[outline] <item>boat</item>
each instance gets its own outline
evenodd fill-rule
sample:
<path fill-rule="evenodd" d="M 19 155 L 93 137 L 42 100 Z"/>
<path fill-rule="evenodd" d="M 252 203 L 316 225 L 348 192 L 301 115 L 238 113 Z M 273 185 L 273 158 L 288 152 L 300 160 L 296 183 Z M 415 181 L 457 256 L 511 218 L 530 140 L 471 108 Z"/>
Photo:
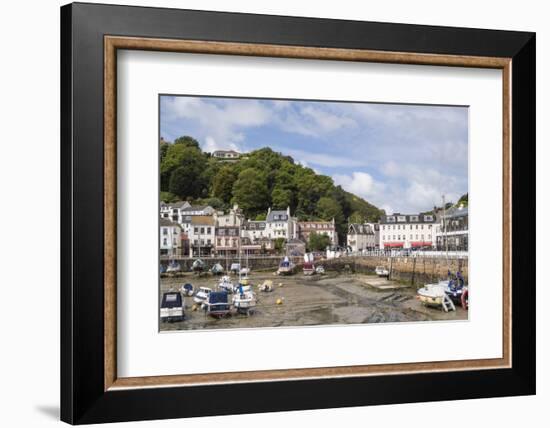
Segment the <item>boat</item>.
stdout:
<path fill-rule="evenodd" d="M 240 263 L 232 263 L 230 268 L 230 272 L 236 274 L 240 273 L 241 267 Z"/>
<path fill-rule="evenodd" d="M 194 294 L 194 290 L 192 284 L 188 283 L 185 284 L 180 287 L 180 291 L 183 295 L 184 296 L 191 296 Z"/>
<path fill-rule="evenodd" d="M 445 293 L 449 296 L 454 303 L 457 304 L 463 305 L 463 295 L 466 291 L 467 294 L 467 287 L 465 284 L 464 279 L 461 273 L 459 272 L 456 273 L 456 277 L 453 278 L 451 273 L 449 271 L 448 276 L 448 281 L 445 289 Z"/>
<path fill-rule="evenodd" d="M 162 274 L 166 273 L 167 268 L 166 267 L 165 265 L 161 264 L 160 265 L 160 274 Z"/>
<path fill-rule="evenodd" d="M 447 286 L 448 286 L 447 281 L 442 281 L 432 284 L 428 284 L 421 288 L 417 292 L 417 297 L 421 303 L 427 306 L 440 307 L 446 312 L 450 310 L 456 310 L 455 306 L 453 302 L 446 292 Z"/>
<path fill-rule="evenodd" d="M 272 292 L 274 288 L 273 286 L 273 282 L 270 280 L 265 280 L 262 284 L 258 285 L 258 287 L 259 291 L 266 292 Z"/>
<path fill-rule="evenodd" d="M 292 262 L 286 255 L 282 261 L 281 261 L 278 269 L 277 272 L 278 275 L 285 275 L 292 274 L 294 270 L 295 266 L 293 262 Z"/>
<path fill-rule="evenodd" d="M 212 289 L 207 287 L 200 287 L 198 291 L 196 293 L 193 299 L 194 302 L 197 303 L 201 304 L 205 302 L 208 298 L 209 295 L 212 291 Z"/>
<path fill-rule="evenodd" d="M 305 262 L 303 266 L 303 271 L 304 275 L 313 275 L 315 272 L 315 268 L 312 262 Z"/>
<path fill-rule="evenodd" d="M 202 273 L 205 267 L 205 263 L 200 259 L 197 259 L 193 262 L 192 267 L 192 271 L 199 273 L 199 274 Z"/>
<path fill-rule="evenodd" d="M 251 286 L 239 284 L 237 288 L 233 297 L 233 305 L 238 313 L 249 315 L 251 310 L 256 306 L 257 302 L 255 294 L 252 290 Z"/>
<path fill-rule="evenodd" d="M 228 298 L 228 293 L 225 291 L 212 291 L 208 296 L 207 300 L 202 304 L 207 314 L 217 318 L 226 316 L 230 313 L 231 305 Z"/>
<path fill-rule="evenodd" d="M 166 269 L 166 273 L 174 273 L 179 272 L 181 271 L 181 267 L 179 263 L 175 261 L 170 261 L 170 262 L 167 268 Z"/>
<path fill-rule="evenodd" d="M 218 284 L 218 288 L 222 290 L 231 293 L 235 292 L 234 291 L 234 286 L 232 282 L 230 277 L 226 275 L 225 275 L 219 280 Z"/>
<path fill-rule="evenodd" d="M 389 278 L 389 270 L 386 268 L 382 266 L 376 266 L 375 271 L 376 275 L 380 277 L 384 277 Z"/>
<path fill-rule="evenodd" d="M 246 286 L 250 285 L 250 280 L 248 276 L 246 274 L 244 277 L 240 277 L 239 280 L 239 284 L 245 285 Z"/>
<path fill-rule="evenodd" d="M 223 274 L 224 270 L 223 266 L 221 264 L 217 263 L 216 263 L 210 270 L 213 275 L 219 275 Z"/>
<path fill-rule="evenodd" d="M 325 270 L 323 266 L 322 265 L 318 265 L 320 266 L 317 266 L 315 270 L 317 274 L 323 275 L 325 274 Z"/>
<path fill-rule="evenodd" d="M 183 321 L 185 317 L 184 312 L 184 305 L 182 297 L 180 293 L 176 291 L 171 291 L 163 293 L 160 309 L 160 318 L 161 322 L 178 322 Z"/>
<path fill-rule="evenodd" d="M 240 274 L 244 275 L 248 275 L 250 272 L 250 268 L 246 267 L 243 267 L 242 269 L 241 267 Z"/>

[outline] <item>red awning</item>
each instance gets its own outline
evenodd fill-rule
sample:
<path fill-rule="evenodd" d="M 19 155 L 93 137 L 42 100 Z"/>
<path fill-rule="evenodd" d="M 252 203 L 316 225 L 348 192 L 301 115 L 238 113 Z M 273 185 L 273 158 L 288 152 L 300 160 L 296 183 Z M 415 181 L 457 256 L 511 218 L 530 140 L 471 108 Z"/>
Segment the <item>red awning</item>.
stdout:
<path fill-rule="evenodd" d="M 426 242 L 420 241 L 418 242 L 411 242 L 411 247 L 419 247 L 432 246 L 432 242 Z"/>
<path fill-rule="evenodd" d="M 403 247 L 404 245 L 404 243 L 402 242 L 387 242 L 389 243 L 384 243 L 384 247 Z"/>

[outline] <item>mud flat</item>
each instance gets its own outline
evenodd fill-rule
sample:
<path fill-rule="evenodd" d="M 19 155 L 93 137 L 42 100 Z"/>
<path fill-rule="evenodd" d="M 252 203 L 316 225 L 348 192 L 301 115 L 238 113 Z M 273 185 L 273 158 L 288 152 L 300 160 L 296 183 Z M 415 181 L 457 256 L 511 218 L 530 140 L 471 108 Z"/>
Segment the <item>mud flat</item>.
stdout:
<path fill-rule="evenodd" d="M 277 276 L 270 272 L 252 273 L 249 277 L 257 293 L 258 303 L 254 311 L 250 316 L 235 314 L 219 319 L 210 317 L 200 310 L 193 311 L 193 297 L 185 297 L 185 307 L 186 319 L 181 322 L 159 324 L 162 331 L 177 330 L 242 328 L 346 324 L 451 320 L 467 320 L 469 314 L 458 306 L 455 312 L 446 313 L 439 309 L 424 307 L 415 297 L 416 289 L 371 275 L 330 273 L 324 276 L 317 275 L 309 277 L 300 273 L 290 276 Z M 180 278 L 161 278 L 160 294 L 171 289 L 179 289 L 181 285 L 187 282 L 192 283 L 195 289 L 204 286 L 215 289 L 218 279 L 210 275 L 198 276 L 190 273 Z M 272 280 L 274 285 L 274 291 L 269 293 L 259 292 L 256 286 L 267 279 Z M 282 300 L 283 304 L 277 305 L 278 299 Z"/>

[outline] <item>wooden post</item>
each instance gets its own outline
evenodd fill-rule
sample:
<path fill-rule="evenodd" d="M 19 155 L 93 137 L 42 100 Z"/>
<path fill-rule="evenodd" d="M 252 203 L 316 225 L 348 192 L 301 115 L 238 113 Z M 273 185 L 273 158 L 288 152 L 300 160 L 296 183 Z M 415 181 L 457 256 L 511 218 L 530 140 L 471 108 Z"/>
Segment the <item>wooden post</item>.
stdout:
<path fill-rule="evenodd" d="M 413 260 L 413 270 L 411 280 L 411 286 L 414 286 L 415 276 L 416 261 L 416 257 L 414 257 Z"/>

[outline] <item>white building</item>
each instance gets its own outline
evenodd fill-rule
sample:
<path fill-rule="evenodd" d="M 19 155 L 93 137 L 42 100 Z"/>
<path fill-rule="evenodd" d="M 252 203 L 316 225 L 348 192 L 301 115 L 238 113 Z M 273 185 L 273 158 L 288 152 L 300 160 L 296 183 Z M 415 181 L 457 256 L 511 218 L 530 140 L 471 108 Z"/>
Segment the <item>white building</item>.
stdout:
<path fill-rule="evenodd" d="M 290 209 L 288 206 L 286 210 L 272 210 L 269 207 L 266 219 L 266 232 L 268 238 L 273 239 L 283 238 L 287 240 L 296 238 L 296 219 L 290 215 Z"/>
<path fill-rule="evenodd" d="M 267 226 L 266 221 L 259 221 L 247 220 L 242 224 L 241 232 L 242 238 L 246 238 L 254 243 L 260 240 L 264 239 L 268 239 Z"/>
<path fill-rule="evenodd" d="M 166 203 L 162 201 L 160 203 L 160 217 L 169 219 L 176 222 L 181 223 L 180 219 L 182 218 L 182 209 L 192 206 L 189 202 L 185 201 L 181 201 L 170 203 Z"/>
<path fill-rule="evenodd" d="M 160 218 L 160 254 L 170 256 L 180 255 L 182 247 L 182 237 L 181 239 L 182 230 L 180 226 L 176 223 L 166 218 Z"/>
<path fill-rule="evenodd" d="M 234 227 L 242 226 L 244 222 L 244 216 L 236 203 L 229 211 L 226 215 L 222 211 L 215 213 L 216 223 L 216 227 L 229 227 L 236 226 Z"/>
<path fill-rule="evenodd" d="M 427 214 L 416 214 L 408 215 L 397 213 L 390 215 L 385 215 L 381 217 L 379 234 L 380 238 L 380 249 L 410 249 L 419 248 L 432 249 L 436 241 L 436 219 L 435 215 Z"/>
<path fill-rule="evenodd" d="M 212 254 L 211 253 L 215 244 L 215 220 L 213 216 L 192 216 L 189 228 L 188 239 L 189 237 L 190 257 L 198 257 Z"/>
<path fill-rule="evenodd" d="M 377 248 L 379 244 L 378 240 L 377 225 L 372 223 L 359 224 L 357 223 L 352 223 L 348 225 L 347 242 L 347 246 L 351 248 L 351 251 L 356 252 L 365 250 L 369 250 Z"/>
<path fill-rule="evenodd" d="M 438 251 L 468 251 L 468 229 L 468 207 L 458 206 L 460 207 L 452 207 L 442 215 L 436 230 L 436 239 L 435 244 Z"/>
<path fill-rule="evenodd" d="M 226 160 L 236 160 L 240 158 L 241 156 L 242 155 L 238 152 L 233 150 L 218 150 L 211 153 L 214 158 Z"/>

